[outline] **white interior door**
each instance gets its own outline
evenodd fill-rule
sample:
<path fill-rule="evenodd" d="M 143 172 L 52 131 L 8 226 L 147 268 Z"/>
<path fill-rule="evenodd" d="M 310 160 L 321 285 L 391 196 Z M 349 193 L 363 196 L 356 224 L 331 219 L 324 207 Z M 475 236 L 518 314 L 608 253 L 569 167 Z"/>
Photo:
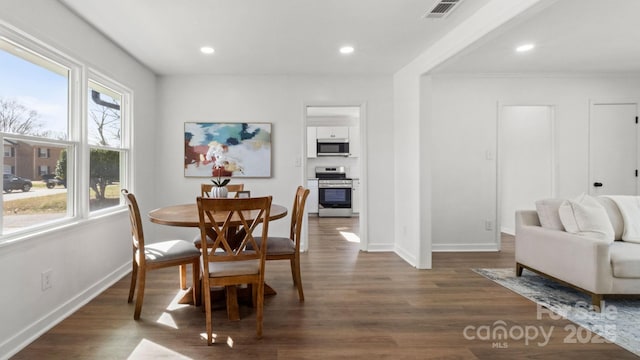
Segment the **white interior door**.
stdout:
<path fill-rule="evenodd" d="M 636 122 L 637 108 L 637 103 L 619 103 L 615 104 L 595 103 L 591 105 L 590 128 L 590 147 L 589 152 L 590 166 L 589 193 L 595 195 L 613 194 L 620 195 L 637 195 L 637 173 L 636 175 L 638 157 L 637 152 L 637 126 Z"/>
<path fill-rule="evenodd" d="M 499 179 L 500 189 L 500 231 L 511 234 L 515 234 L 515 211 L 519 209 L 535 209 L 535 200 L 554 197 L 554 161 L 553 108 L 549 106 L 503 106 L 501 112 L 499 149 L 500 153 Z"/>

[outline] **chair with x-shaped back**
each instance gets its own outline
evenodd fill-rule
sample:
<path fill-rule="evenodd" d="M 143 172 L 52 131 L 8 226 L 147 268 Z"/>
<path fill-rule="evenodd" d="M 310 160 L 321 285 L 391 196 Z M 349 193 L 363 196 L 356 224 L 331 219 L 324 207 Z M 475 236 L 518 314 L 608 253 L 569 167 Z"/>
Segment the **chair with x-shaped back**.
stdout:
<path fill-rule="evenodd" d="M 264 293 L 264 273 L 266 257 L 266 249 L 270 210 L 272 197 L 265 197 L 225 199 L 198 197 L 199 226 L 201 235 L 203 285 L 206 317 L 207 343 L 212 345 L 211 288 L 223 286 L 226 290 L 227 300 L 227 308 L 237 305 L 236 285 L 251 284 L 253 303 L 256 309 L 257 336 L 261 338 L 262 332 Z M 228 229 L 233 227 L 243 229 L 244 236 L 237 246 L 230 237 Z M 212 248 L 207 246 L 207 228 L 213 228 L 216 235 Z M 225 220 L 221 223 L 215 219 L 214 214 L 225 214 Z M 258 225 L 261 225 L 259 240 L 262 246 L 258 246 L 258 242 L 253 233 L 258 232 Z M 249 243 L 253 250 L 246 250 Z"/>

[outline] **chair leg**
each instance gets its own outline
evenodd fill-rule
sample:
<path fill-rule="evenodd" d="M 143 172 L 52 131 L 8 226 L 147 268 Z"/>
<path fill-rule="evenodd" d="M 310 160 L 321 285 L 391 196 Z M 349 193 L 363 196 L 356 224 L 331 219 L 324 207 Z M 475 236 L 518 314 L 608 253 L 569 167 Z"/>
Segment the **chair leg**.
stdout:
<path fill-rule="evenodd" d="M 295 286 L 297 287 L 299 297 L 299 301 L 302 302 L 304 301 L 304 296 L 301 278 L 300 265 L 299 258 L 295 258 L 291 259 L 291 269 Z"/>
<path fill-rule="evenodd" d="M 211 302 L 211 294 L 210 287 L 208 281 L 203 281 L 204 306 L 206 317 L 207 342 L 208 345 L 212 345 L 213 341 L 212 334 L 212 325 Z"/>
<path fill-rule="evenodd" d="M 137 296 L 135 305 L 134 318 L 136 320 L 140 319 L 141 310 L 144 296 L 144 292 L 146 279 L 146 269 L 140 269 L 138 277 L 139 277 L 138 282 Z"/>
<path fill-rule="evenodd" d="M 138 265 L 134 257 L 133 262 L 132 272 L 131 276 L 130 289 L 128 297 L 128 303 L 132 303 L 133 297 L 135 290 L 138 273 Z"/>
<path fill-rule="evenodd" d="M 260 281 L 258 284 L 254 284 L 257 289 L 256 300 L 257 304 L 256 305 L 256 320 L 257 324 L 256 325 L 257 337 L 262 339 L 263 325 L 263 317 L 264 295 L 264 281 Z"/>
<path fill-rule="evenodd" d="M 186 282 L 187 273 L 187 269 L 186 264 L 183 264 L 179 266 L 180 282 L 180 287 L 182 290 L 186 290 L 187 288 L 187 284 L 186 286 L 187 280 Z"/>
<path fill-rule="evenodd" d="M 201 298 L 200 291 L 201 293 L 200 272 L 200 266 L 199 259 L 196 259 L 192 264 L 192 278 L 193 283 L 192 288 L 194 305 L 199 307 Z"/>
<path fill-rule="evenodd" d="M 292 278 L 295 287 L 296 286 L 297 286 L 296 280 L 295 263 L 295 258 L 290 258 L 290 267 Z"/>

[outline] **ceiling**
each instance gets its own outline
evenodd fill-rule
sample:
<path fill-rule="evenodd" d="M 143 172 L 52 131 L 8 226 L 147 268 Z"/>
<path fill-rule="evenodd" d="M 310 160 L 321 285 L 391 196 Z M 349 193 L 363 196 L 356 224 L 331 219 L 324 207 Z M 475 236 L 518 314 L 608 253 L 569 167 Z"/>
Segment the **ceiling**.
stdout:
<path fill-rule="evenodd" d="M 155 72 L 162 75 L 173 74 L 392 74 L 411 61 L 443 35 L 487 3 L 490 0 L 463 0 L 445 19 L 422 19 L 423 14 L 434 6 L 436 0 L 192 0 L 185 1 L 166 0 L 58 0 Z M 347 57 L 337 51 L 344 43 L 355 46 L 355 52 Z M 199 50 L 204 45 L 215 47 L 215 53 L 208 56 L 201 54 Z"/>
<path fill-rule="evenodd" d="M 165 0 L 59 0 L 155 72 L 162 75 L 179 74 L 392 74 L 407 64 L 447 32 L 465 20 L 491 0 L 463 0 L 445 19 L 425 19 L 421 16 L 433 7 L 437 0 L 194 0 L 185 1 Z M 637 16 L 640 12 L 640 0 L 543 0 L 529 11 L 489 34 L 436 68 L 433 73 L 533 73 L 640 72 L 640 28 L 637 24 Z M 516 53 L 513 48 L 525 42 L 534 42 L 537 48 L 527 53 Z M 349 56 L 338 54 L 338 47 L 349 43 L 357 49 Z M 200 53 L 199 48 L 204 45 L 214 46 L 215 54 L 207 56 Z"/>
<path fill-rule="evenodd" d="M 637 22 L 640 12 L 640 1 L 634 0 L 558 0 L 547 7 L 530 12 L 525 16 L 516 19 L 485 37 L 435 69 L 434 73 L 591 73 L 640 73 L 640 27 Z M 532 42 L 537 45 L 532 51 L 525 53 L 515 53 L 515 47 L 526 42 Z"/>

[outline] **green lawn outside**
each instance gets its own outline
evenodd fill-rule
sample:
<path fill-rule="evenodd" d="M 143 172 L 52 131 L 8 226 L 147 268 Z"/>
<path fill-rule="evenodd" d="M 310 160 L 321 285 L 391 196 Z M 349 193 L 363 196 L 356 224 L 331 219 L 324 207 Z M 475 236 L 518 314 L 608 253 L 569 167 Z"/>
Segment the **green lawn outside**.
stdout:
<path fill-rule="evenodd" d="M 67 193 L 59 193 L 50 195 L 5 201 L 3 211 L 3 215 L 22 214 L 60 213 L 66 212 L 67 206 Z M 119 184 L 107 185 L 105 196 L 106 200 L 100 201 L 95 200 L 95 192 L 90 189 L 90 208 L 92 211 L 108 207 L 114 206 L 119 204 L 120 194 L 120 188 Z M 45 188 L 44 182 L 33 182 L 34 188 Z"/>

